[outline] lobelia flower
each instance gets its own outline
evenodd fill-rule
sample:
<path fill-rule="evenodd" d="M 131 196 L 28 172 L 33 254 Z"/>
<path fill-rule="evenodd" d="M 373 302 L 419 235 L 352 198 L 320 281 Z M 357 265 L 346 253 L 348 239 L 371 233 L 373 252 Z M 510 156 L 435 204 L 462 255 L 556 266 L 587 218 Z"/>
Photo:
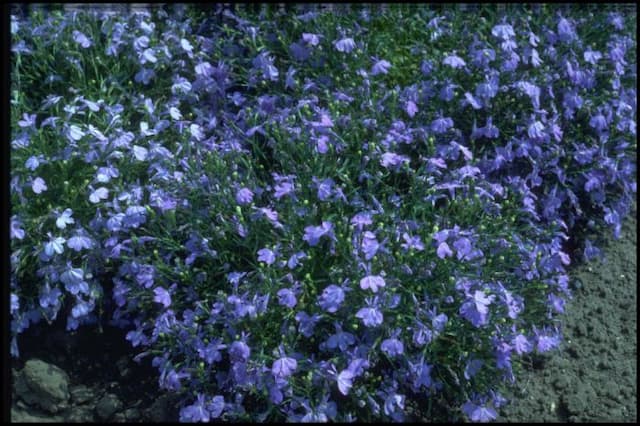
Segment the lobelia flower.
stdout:
<path fill-rule="evenodd" d="M 299 323 L 298 330 L 306 337 L 311 337 L 316 324 L 323 317 L 319 314 L 315 314 L 310 316 L 304 311 L 300 311 L 294 316 L 295 320 Z"/>
<path fill-rule="evenodd" d="M 362 307 L 356 314 L 356 318 L 362 319 L 363 324 L 367 327 L 375 327 L 383 323 L 383 315 L 376 307 L 372 306 Z"/>
<path fill-rule="evenodd" d="M 451 54 L 447 56 L 446 56 L 442 63 L 455 69 L 460 68 L 466 66 L 466 62 L 460 57 L 458 56 L 454 53 Z"/>
<path fill-rule="evenodd" d="M 31 186 L 33 191 L 35 194 L 39 194 L 47 190 L 48 188 L 45 182 L 42 178 L 38 177 L 36 177 L 33 181 Z"/>
<path fill-rule="evenodd" d="M 376 275 L 370 275 L 365 277 L 360 280 L 360 286 L 362 290 L 371 289 L 376 294 L 379 288 L 385 287 L 386 284 L 382 276 Z"/>
<path fill-rule="evenodd" d="M 374 257 L 381 246 L 382 245 L 378 242 L 374 233 L 370 231 L 364 231 L 363 238 L 361 244 L 361 248 L 365 255 L 365 260 L 369 260 Z"/>
<path fill-rule="evenodd" d="M 154 290 L 154 299 L 153 297 L 154 302 L 160 303 L 166 308 L 167 308 L 172 305 L 171 304 L 171 296 L 169 292 L 165 289 L 162 287 L 156 287 Z"/>
<path fill-rule="evenodd" d="M 447 243 L 443 241 L 438 246 L 437 251 L 437 255 L 440 259 L 444 259 L 447 257 L 453 256 L 453 252 L 450 248 Z"/>
<path fill-rule="evenodd" d="M 100 202 L 100 200 L 107 199 L 109 195 L 109 192 L 107 188 L 103 187 L 99 187 L 94 191 L 90 194 L 89 199 L 90 202 L 95 204 Z"/>
<path fill-rule="evenodd" d="M 448 117 L 442 117 L 437 119 L 432 122 L 430 127 L 433 132 L 439 134 L 446 133 L 449 129 L 453 127 L 453 120 Z"/>
<path fill-rule="evenodd" d="M 278 290 L 277 295 L 279 299 L 279 304 L 286 307 L 291 308 L 295 307 L 297 303 L 296 296 L 292 289 L 287 288 Z"/>
<path fill-rule="evenodd" d="M 67 224 L 71 224 L 75 223 L 75 221 L 71 216 L 73 213 L 71 209 L 65 209 L 61 215 L 56 219 L 56 226 L 60 229 L 65 229 Z"/>
<path fill-rule="evenodd" d="M 61 254 L 65 251 L 63 245 L 66 241 L 66 239 L 62 237 L 54 237 L 49 233 L 46 234 L 50 237 L 50 241 L 44 244 L 44 251 L 47 256 L 51 257 L 54 253 Z"/>
<path fill-rule="evenodd" d="M 488 305 L 492 303 L 495 299 L 495 295 L 486 296 L 483 291 L 476 290 L 472 296 L 468 294 L 467 299 L 460 308 L 460 314 L 477 328 L 487 324 L 488 320 L 488 311 L 489 313 Z"/>
<path fill-rule="evenodd" d="M 245 362 L 249 360 L 250 355 L 251 351 L 248 345 L 242 340 L 237 340 L 239 341 L 234 341 L 231 345 L 229 349 L 229 353 L 230 359 L 234 362 Z"/>
<path fill-rule="evenodd" d="M 404 347 L 402 342 L 396 338 L 384 339 L 380 346 L 381 350 L 389 356 L 394 357 L 398 355 L 402 355 L 404 352 Z"/>
<path fill-rule="evenodd" d="M 493 36 L 499 38 L 503 40 L 507 40 L 516 36 L 513 27 L 508 24 L 500 24 L 493 27 L 491 32 Z"/>
<path fill-rule="evenodd" d="M 338 388 L 341 393 L 346 396 L 349 392 L 353 385 L 354 374 L 348 369 L 345 369 L 338 374 L 336 378 Z"/>
<path fill-rule="evenodd" d="M 492 407 L 477 405 L 468 400 L 462 407 L 462 411 L 468 416 L 471 421 L 476 422 L 489 422 L 496 419 L 497 415 L 496 411 Z"/>
<path fill-rule="evenodd" d="M 179 416 L 181 422 L 209 422 L 211 418 L 210 412 L 205 401 L 205 395 L 198 393 L 196 401 L 191 405 L 186 406 L 181 408 Z"/>
<path fill-rule="evenodd" d="M 356 46 L 354 40 L 351 38 L 345 38 L 338 40 L 334 41 L 334 46 L 339 52 L 350 53 L 355 47 Z"/>
<path fill-rule="evenodd" d="M 236 194 L 236 202 L 240 205 L 245 205 L 250 204 L 253 200 L 254 194 L 250 189 L 246 188 L 241 188 Z"/>
<path fill-rule="evenodd" d="M 276 379 L 284 379 L 292 375 L 296 371 L 297 367 L 297 361 L 289 357 L 283 356 L 275 361 L 272 366 L 271 371 Z"/>
<path fill-rule="evenodd" d="M 74 30 L 72 34 L 74 42 L 78 43 L 82 48 L 87 48 L 91 46 L 92 44 L 91 40 L 84 34 L 80 31 Z"/>
<path fill-rule="evenodd" d="M 337 285 L 331 284 L 323 290 L 321 294 L 318 299 L 318 303 L 322 309 L 330 313 L 335 313 L 344 300 L 345 298 L 345 293 L 343 289 Z"/>
<path fill-rule="evenodd" d="M 311 246 L 317 246 L 321 237 L 326 236 L 330 238 L 335 238 L 333 232 L 333 223 L 324 220 L 320 226 L 309 226 L 305 227 L 305 234 L 302 239 L 307 242 Z"/>
<path fill-rule="evenodd" d="M 25 231 L 21 228 L 22 224 L 22 223 L 15 215 L 11 217 L 10 230 L 10 239 L 20 239 L 20 240 L 24 239 L 25 235 Z"/>
<path fill-rule="evenodd" d="M 390 69 L 391 65 L 391 63 L 386 60 L 382 59 L 384 60 L 376 60 L 371 70 L 371 75 L 374 76 L 381 74 L 388 74 L 388 70 Z"/>

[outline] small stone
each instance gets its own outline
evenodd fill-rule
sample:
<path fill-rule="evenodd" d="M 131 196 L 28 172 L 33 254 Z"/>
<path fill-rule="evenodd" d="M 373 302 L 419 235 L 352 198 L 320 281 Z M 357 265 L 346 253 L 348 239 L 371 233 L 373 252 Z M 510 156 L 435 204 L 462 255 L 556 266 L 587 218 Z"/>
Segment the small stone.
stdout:
<path fill-rule="evenodd" d="M 132 421 L 139 420 L 141 416 L 140 410 L 136 408 L 130 408 L 126 410 L 125 409 L 124 414 L 126 420 Z"/>
<path fill-rule="evenodd" d="M 116 395 L 112 394 L 107 394 L 99 400 L 97 404 L 95 409 L 99 419 L 104 420 L 109 420 L 115 413 L 123 408 L 123 405 Z"/>
<path fill-rule="evenodd" d="M 70 392 L 73 403 L 77 405 L 85 403 L 90 400 L 95 396 L 92 390 L 87 387 L 88 386 L 82 385 L 71 387 Z"/>
<path fill-rule="evenodd" d="M 66 422 L 75 423 L 82 423 L 95 422 L 95 419 L 93 411 L 93 407 L 90 405 L 86 405 L 82 406 L 79 406 L 72 408 L 66 418 Z"/>
<path fill-rule="evenodd" d="M 23 370 L 21 376 L 23 380 L 22 383 L 16 383 L 16 392 L 27 404 L 36 405 L 48 412 L 54 414 L 67 408 L 70 395 L 68 389 L 68 375 L 62 370 L 56 366 L 37 359 L 33 359 L 26 362 Z"/>

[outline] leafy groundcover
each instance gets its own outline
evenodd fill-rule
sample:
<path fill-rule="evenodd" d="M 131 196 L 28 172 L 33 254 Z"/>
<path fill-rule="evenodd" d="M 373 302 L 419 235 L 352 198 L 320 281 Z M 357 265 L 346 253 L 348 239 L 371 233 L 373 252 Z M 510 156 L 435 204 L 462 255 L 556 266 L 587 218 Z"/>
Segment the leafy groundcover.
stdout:
<path fill-rule="evenodd" d="M 404 421 L 412 419 L 490 421 L 507 401 L 497 390 L 505 384 L 517 384 L 524 357 L 554 350 L 562 343 L 562 316 L 573 289 L 567 266 L 599 256 L 598 230 L 618 235 L 636 194 L 636 16 L 613 7 L 477 6 L 473 8 L 397 5 L 223 7 L 183 5 L 128 13 L 53 11 L 11 16 L 11 354 L 20 357 L 19 337 L 31 324 L 65 319 L 67 331 L 107 324 L 124 328 L 134 360 L 149 358 L 157 370 L 159 386 L 181 398 L 181 421 Z"/>

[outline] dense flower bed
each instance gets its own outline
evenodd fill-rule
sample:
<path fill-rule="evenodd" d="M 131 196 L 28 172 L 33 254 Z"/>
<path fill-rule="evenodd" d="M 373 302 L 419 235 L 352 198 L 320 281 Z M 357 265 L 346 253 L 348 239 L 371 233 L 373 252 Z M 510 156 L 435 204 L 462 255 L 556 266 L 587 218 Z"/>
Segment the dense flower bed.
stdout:
<path fill-rule="evenodd" d="M 525 354 L 550 351 L 561 342 L 560 316 L 571 293 L 566 267 L 576 260 L 598 256 L 597 244 L 585 237 L 606 226 L 616 235 L 636 193 L 636 17 L 600 9 L 513 8 L 505 12 L 488 6 L 472 12 L 404 6 L 354 6 L 339 13 L 264 8 L 259 12 L 181 8 L 125 15 L 53 12 L 12 19 L 11 278 L 12 354 L 19 357 L 18 336 L 31 324 L 65 317 L 67 330 L 105 320 L 126 329 L 137 360 L 149 355 L 159 372 L 159 386 L 182 395 L 181 420 L 401 421 L 419 416 L 433 419 L 443 406 L 448 419 L 492 420 L 505 400 L 497 390 L 502 382 L 516 382 L 519 361 Z"/>

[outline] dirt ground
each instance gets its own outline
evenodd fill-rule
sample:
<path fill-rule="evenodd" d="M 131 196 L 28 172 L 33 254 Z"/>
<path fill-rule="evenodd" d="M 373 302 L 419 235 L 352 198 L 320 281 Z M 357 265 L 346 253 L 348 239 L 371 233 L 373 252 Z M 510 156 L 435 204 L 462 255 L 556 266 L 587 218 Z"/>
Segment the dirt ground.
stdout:
<path fill-rule="evenodd" d="M 570 277 L 579 288 L 574 288 L 574 298 L 566 306 L 564 321 L 564 341 L 559 352 L 555 352 L 546 357 L 519 376 L 520 390 L 509 394 L 513 401 L 501 411 L 498 421 L 511 422 L 637 422 L 637 210 L 625 222 L 619 241 L 611 239 L 604 249 L 605 256 L 604 260 L 577 265 L 570 273 Z"/>

